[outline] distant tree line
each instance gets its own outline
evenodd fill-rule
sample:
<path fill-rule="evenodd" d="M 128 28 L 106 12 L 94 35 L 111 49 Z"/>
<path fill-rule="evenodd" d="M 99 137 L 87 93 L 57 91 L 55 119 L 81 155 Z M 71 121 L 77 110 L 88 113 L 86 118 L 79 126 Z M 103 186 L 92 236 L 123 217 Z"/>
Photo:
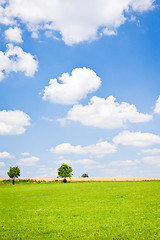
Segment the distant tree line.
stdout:
<path fill-rule="evenodd" d="M 66 164 L 62 164 L 58 169 L 58 177 L 64 178 L 63 182 L 65 183 L 67 182 L 67 178 L 71 178 L 73 174 L 73 172 L 72 174 L 73 170 L 72 167 Z M 20 169 L 17 165 L 16 167 L 10 167 L 10 170 L 7 172 L 8 176 L 12 179 L 12 183 L 14 186 L 15 182 L 15 179 L 19 177 L 20 175 Z M 86 178 L 84 177 L 89 177 L 88 174 L 84 173 L 81 177 Z"/>

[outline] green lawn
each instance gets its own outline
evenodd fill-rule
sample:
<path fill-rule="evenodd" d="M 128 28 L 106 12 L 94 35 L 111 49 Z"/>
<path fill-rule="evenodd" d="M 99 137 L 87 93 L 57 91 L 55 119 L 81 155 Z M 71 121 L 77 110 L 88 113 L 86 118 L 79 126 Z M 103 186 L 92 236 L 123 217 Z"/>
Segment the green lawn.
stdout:
<path fill-rule="evenodd" d="M 143 239 L 147 240 L 154 239 L 160 239 L 160 182 L 96 182 L 74 183 L 27 184 L 11 185 L 0 185 L 0 239 L 10 239 L 14 240 L 23 239 L 27 240 L 38 239 L 54 239 L 56 240 L 65 239 L 69 240 L 74 239 L 108 239 Z"/>

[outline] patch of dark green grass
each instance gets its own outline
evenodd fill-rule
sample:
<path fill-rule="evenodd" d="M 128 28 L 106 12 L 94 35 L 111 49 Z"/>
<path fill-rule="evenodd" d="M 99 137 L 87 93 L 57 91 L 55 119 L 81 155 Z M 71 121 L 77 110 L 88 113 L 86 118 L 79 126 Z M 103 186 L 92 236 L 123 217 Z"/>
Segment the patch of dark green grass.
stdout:
<path fill-rule="evenodd" d="M 144 240 L 160 239 L 160 182 L 84 182 L 86 183 L 54 184 L 35 184 L 3 185 L 0 186 L 0 239 L 10 239 L 15 240 L 22 239 L 26 240 L 39 239 L 88 239 L 136 239 L 146 239 Z"/>
<path fill-rule="evenodd" d="M 61 181 L 56 180 L 50 181 L 41 180 L 31 179 L 15 179 L 15 184 L 22 184 L 26 183 L 24 184 L 29 183 L 39 183 L 37 184 L 43 183 L 48 184 L 48 183 L 63 182 Z M 12 179 L 7 179 L 0 181 L 0 185 L 7 185 L 5 184 L 9 185 L 12 185 L 13 183 L 12 184 Z"/>

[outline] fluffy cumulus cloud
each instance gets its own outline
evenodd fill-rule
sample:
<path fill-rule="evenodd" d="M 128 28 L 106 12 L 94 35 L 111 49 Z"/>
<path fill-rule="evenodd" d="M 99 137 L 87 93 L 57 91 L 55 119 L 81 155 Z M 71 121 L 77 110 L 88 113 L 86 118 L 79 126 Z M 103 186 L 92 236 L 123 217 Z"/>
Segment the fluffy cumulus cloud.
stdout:
<path fill-rule="evenodd" d="M 1 0 L 0 13 L 0 22 L 7 25 L 10 24 L 17 24 L 17 21 L 27 26 L 27 29 L 33 33 L 33 37 L 38 37 L 38 32 L 40 29 L 49 32 L 55 39 L 57 33 L 60 33 L 62 37 L 66 44 L 70 45 L 81 42 L 86 41 L 90 41 L 95 39 L 100 36 L 105 35 L 115 35 L 117 28 L 124 24 L 127 19 L 136 12 L 142 12 L 147 11 L 153 8 L 154 0 L 83 0 L 79 1 L 71 0 L 16 0 L 8 0 L 6 5 L 2 5 L 4 0 Z"/>
<path fill-rule="evenodd" d="M 160 114 L 160 96 L 159 96 L 156 103 L 154 110 L 154 113 L 159 114 Z"/>
<path fill-rule="evenodd" d="M 11 159 L 15 157 L 10 154 L 11 153 L 5 152 L 0 152 L 0 158 L 2 159 L 7 158 Z"/>
<path fill-rule="evenodd" d="M 10 42 L 21 43 L 23 42 L 22 37 L 22 32 L 20 28 L 16 27 L 13 28 L 11 27 L 5 31 L 5 36 L 6 40 Z"/>
<path fill-rule="evenodd" d="M 31 78 L 38 69 L 38 63 L 33 56 L 29 53 L 24 52 L 22 48 L 17 46 L 13 46 L 13 44 L 7 44 L 7 48 L 6 52 L 4 52 L 0 51 L 0 81 L 2 81 L 6 74 L 10 73 L 11 72 L 24 72 L 25 75 Z"/>
<path fill-rule="evenodd" d="M 160 154 L 160 148 L 154 148 L 152 149 L 146 149 L 142 150 L 143 153 L 152 154 Z"/>
<path fill-rule="evenodd" d="M 84 106 L 80 104 L 78 105 L 74 105 L 71 109 L 67 114 L 66 118 L 57 120 L 64 124 L 66 120 L 77 121 L 81 123 L 86 126 L 90 126 L 110 129 L 114 129 L 118 128 L 123 127 L 125 126 L 127 122 L 133 123 L 144 122 L 150 121 L 152 119 L 152 115 L 142 113 L 138 112 L 135 105 L 131 105 L 125 102 L 119 103 L 114 101 L 116 100 L 113 96 L 109 96 L 107 99 L 101 98 L 95 96 L 93 97 L 92 97 L 88 105 Z"/>
<path fill-rule="evenodd" d="M 58 154 L 77 154 L 84 155 L 89 154 L 93 156 L 102 157 L 106 154 L 113 153 L 117 151 L 116 146 L 112 144 L 107 142 L 108 141 L 102 141 L 104 142 L 99 142 L 95 144 L 91 145 L 85 146 L 84 147 L 80 145 L 74 146 L 69 143 L 65 143 L 57 145 L 54 149 L 53 147 L 49 150 L 53 153 Z"/>
<path fill-rule="evenodd" d="M 87 94 L 97 90 L 100 86 L 101 85 L 101 81 L 94 71 L 88 68 L 82 67 L 84 68 L 77 68 L 72 71 L 71 76 L 67 73 L 63 73 L 61 77 L 58 78 L 59 82 L 55 79 L 51 79 L 49 83 L 49 86 L 46 86 L 44 90 L 43 100 L 48 100 L 52 102 L 52 103 L 69 104 L 73 104 L 77 103 L 80 99 L 85 98 Z"/>
<path fill-rule="evenodd" d="M 154 134 L 150 133 L 134 132 L 125 131 L 121 133 L 120 133 L 115 137 L 113 138 L 113 142 L 116 144 L 121 144 L 127 146 L 144 147 L 145 147 L 156 144 L 160 144 L 160 136 L 158 136 Z"/>
<path fill-rule="evenodd" d="M 141 162 L 145 163 L 146 164 L 153 165 L 157 167 L 160 167 L 160 156 L 148 156 L 144 157 L 142 160 L 141 158 Z"/>
<path fill-rule="evenodd" d="M 131 4 L 134 11 L 137 11 L 141 12 L 146 11 L 152 8 L 153 8 L 153 3 L 156 1 L 150 0 L 135 0 L 131 1 Z"/>
<path fill-rule="evenodd" d="M 108 165 L 111 166 L 120 166 L 125 167 L 136 166 L 139 162 L 139 160 L 125 160 L 121 161 L 114 161 L 109 163 Z"/>
<path fill-rule="evenodd" d="M 0 135 L 18 135 L 24 133 L 26 131 L 26 127 L 30 125 L 30 118 L 27 114 L 22 111 L 17 110 L 13 111 L 9 110 L 11 111 L 2 110 L 4 111 L 0 111 Z"/>
<path fill-rule="evenodd" d="M 18 163 L 19 165 L 26 166 L 36 166 L 37 163 L 40 159 L 37 157 L 34 156 L 26 158 L 21 158 Z"/>

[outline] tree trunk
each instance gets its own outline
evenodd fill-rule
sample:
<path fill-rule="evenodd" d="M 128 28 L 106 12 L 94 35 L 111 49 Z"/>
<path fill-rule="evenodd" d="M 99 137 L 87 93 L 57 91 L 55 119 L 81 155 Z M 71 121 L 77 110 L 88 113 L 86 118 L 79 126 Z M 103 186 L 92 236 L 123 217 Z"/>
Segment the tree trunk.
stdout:
<path fill-rule="evenodd" d="M 63 183 L 67 183 L 67 179 L 65 178 L 64 177 Z"/>
<path fill-rule="evenodd" d="M 15 179 L 13 177 L 12 184 L 15 185 Z"/>

